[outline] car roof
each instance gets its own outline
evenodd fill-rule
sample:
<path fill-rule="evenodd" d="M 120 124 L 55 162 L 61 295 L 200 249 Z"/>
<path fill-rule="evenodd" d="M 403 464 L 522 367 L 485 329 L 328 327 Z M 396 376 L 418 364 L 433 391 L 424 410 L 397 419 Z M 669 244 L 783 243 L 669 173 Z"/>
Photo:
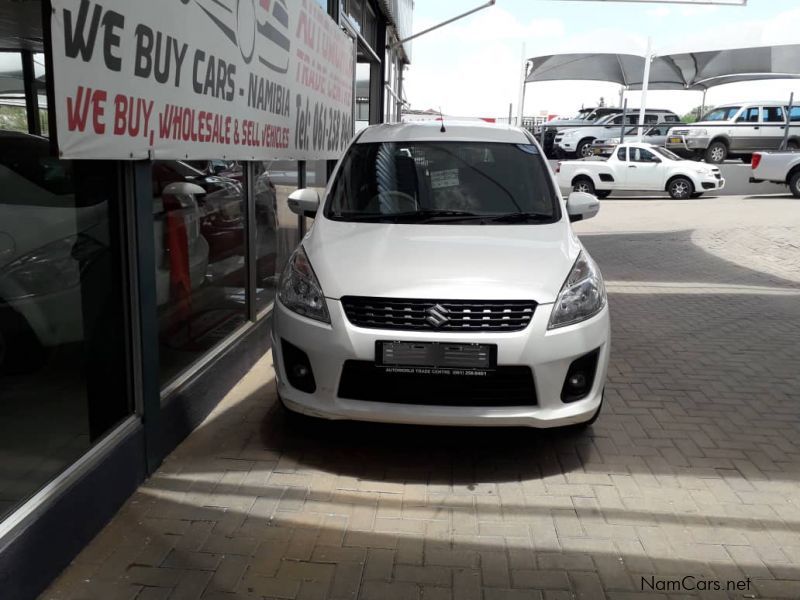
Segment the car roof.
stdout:
<path fill-rule="evenodd" d="M 713 110 L 721 108 L 752 106 L 772 105 L 779 106 L 787 106 L 789 101 L 764 100 L 759 101 L 749 101 L 733 102 L 729 103 L 721 104 L 709 109 L 709 110 Z"/>
<path fill-rule="evenodd" d="M 492 142 L 522 144 L 531 144 L 529 134 L 522 129 L 505 125 L 490 124 L 478 121 L 461 121 L 445 119 L 444 124 L 445 131 L 441 132 L 442 120 L 374 125 L 363 130 L 355 143 L 374 143 L 404 141 L 461 141 Z"/>

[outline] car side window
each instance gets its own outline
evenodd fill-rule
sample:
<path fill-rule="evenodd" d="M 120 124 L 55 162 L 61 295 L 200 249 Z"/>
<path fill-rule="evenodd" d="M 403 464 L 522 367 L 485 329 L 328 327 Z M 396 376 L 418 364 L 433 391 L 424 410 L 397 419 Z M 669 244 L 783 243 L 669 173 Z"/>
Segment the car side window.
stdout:
<path fill-rule="evenodd" d="M 750 107 L 742 112 L 741 116 L 736 121 L 740 122 L 758 123 L 759 119 L 760 107 Z"/>
<path fill-rule="evenodd" d="M 790 120 L 792 122 L 800 122 L 800 106 L 794 106 L 789 110 Z"/>
<path fill-rule="evenodd" d="M 648 150 L 641 148 L 631 148 L 631 162 L 647 163 L 656 162 L 657 160 L 656 156 Z"/>
<path fill-rule="evenodd" d="M 659 120 L 657 116 L 655 115 L 645 115 L 645 124 L 653 124 L 658 122 Z"/>
<path fill-rule="evenodd" d="M 668 123 L 674 122 L 678 122 L 681 120 L 675 115 L 666 115 L 664 121 Z"/>
<path fill-rule="evenodd" d="M 764 107 L 762 113 L 763 117 L 763 122 L 768 123 L 780 123 L 785 121 L 785 116 L 784 111 L 782 107 Z"/>
<path fill-rule="evenodd" d="M 627 148 L 623 147 L 624 148 L 620 148 L 617 152 L 617 159 L 622 162 L 626 162 L 627 160 Z"/>

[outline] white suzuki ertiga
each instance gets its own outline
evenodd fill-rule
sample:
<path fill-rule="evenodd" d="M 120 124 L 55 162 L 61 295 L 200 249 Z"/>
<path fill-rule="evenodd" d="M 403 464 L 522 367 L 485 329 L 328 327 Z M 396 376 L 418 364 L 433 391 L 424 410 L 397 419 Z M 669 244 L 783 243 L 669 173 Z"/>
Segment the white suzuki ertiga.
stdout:
<path fill-rule="evenodd" d="M 574 191 L 565 203 L 536 141 L 523 129 L 485 125 L 425 122 L 371 126 L 358 134 L 335 169 L 322 202 L 311 188 L 295 191 L 288 200 L 292 211 L 317 218 L 283 272 L 275 305 L 272 337 L 279 396 L 289 410 L 323 418 L 445 425 L 552 427 L 592 423 L 600 412 L 608 362 L 610 329 L 606 294 L 600 271 L 572 230 L 570 222 L 594 216 L 600 207 L 595 197 Z"/>

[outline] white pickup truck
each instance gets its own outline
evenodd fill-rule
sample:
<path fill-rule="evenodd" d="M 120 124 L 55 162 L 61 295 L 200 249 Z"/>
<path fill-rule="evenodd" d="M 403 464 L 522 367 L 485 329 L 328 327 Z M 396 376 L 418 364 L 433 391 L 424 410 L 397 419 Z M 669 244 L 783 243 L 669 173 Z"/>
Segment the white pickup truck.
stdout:
<path fill-rule="evenodd" d="M 800 198 L 800 152 L 764 152 L 754 153 L 751 164 L 752 174 L 749 180 L 752 183 L 768 182 L 786 184 L 794 196 Z"/>
<path fill-rule="evenodd" d="M 707 191 L 719 191 L 726 185 L 718 167 L 683 159 L 664 148 L 642 143 L 627 143 L 619 146 L 608 159 L 596 158 L 557 162 L 556 173 L 560 189 L 591 193 L 602 199 L 617 191 L 666 191 L 674 199 L 697 198 Z"/>

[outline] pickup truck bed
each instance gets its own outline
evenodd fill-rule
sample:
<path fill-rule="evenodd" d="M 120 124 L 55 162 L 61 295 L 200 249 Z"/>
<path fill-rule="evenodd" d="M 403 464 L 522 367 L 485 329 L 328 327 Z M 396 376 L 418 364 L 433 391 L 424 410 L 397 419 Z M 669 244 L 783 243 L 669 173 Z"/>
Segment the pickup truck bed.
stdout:
<path fill-rule="evenodd" d="M 770 182 L 788 185 L 790 190 L 794 196 L 800 198 L 800 152 L 787 151 L 785 152 L 762 152 L 754 153 L 751 164 L 752 172 L 750 183 Z"/>

